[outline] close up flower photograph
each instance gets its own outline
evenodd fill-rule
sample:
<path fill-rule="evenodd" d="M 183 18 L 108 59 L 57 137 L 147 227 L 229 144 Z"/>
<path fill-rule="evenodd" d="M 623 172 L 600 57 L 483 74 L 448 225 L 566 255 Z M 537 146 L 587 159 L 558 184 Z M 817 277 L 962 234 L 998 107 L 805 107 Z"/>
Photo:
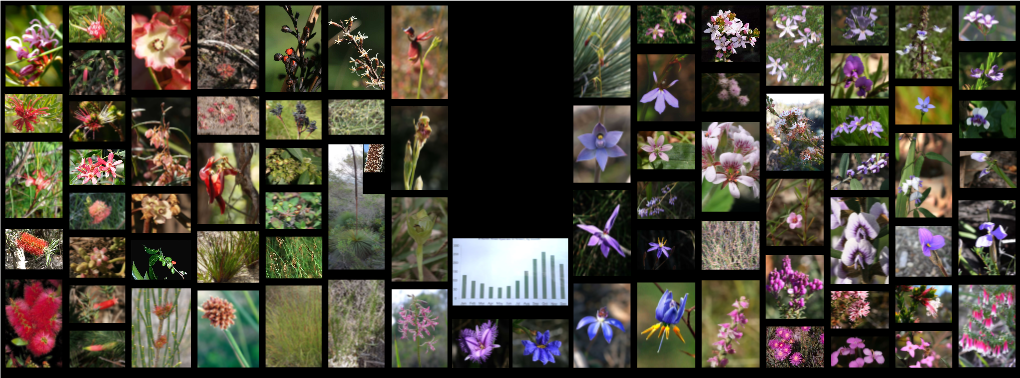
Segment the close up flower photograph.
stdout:
<path fill-rule="evenodd" d="M 191 175 L 192 168 L 191 151 L 192 145 L 190 123 L 193 116 L 190 98 L 132 98 L 131 140 L 131 165 L 130 182 L 135 186 L 191 186 L 193 181 Z"/>
<path fill-rule="evenodd" d="M 961 159 L 961 177 L 960 184 L 962 188 L 1015 188 L 1017 180 L 1016 166 L 1017 156 L 1017 151 L 960 151 L 959 155 Z M 990 172 L 997 174 L 989 176 Z"/>
<path fill-rule="evenodd" d="M 639 230 L 637 234 L 640 242 L 648 244 L 649 249 L 642 253 L 641 262 L 641 269 L 648 270 L 692 270 L 697 269 L 695 260 L 696 256 L 695 235 L 694 230 Z"/>
<path fill-rule="evenodd" d="M 691 182 L 638 182 L 636 186 L 638 195 L 638 218 L 657 219 L 695 219 L 695 184 Z"/>
<path fill-rule="evenodd" d="M 133 90 L 191 90 L 192 58 L 193 54 L 191 29 L 192 17 L 192 7 L 185 5 L 151 5 L 130 7 L 132 32 L 131 41 L 131 80 Z"/>
<path fill-rule="evenodd" d="M 510 364 L 509 339 L 510 327 L 505 320 L 501 323 L 500 319 L 451 319 L 454 334 L 457 339 L 457 344 L 452 346 L 453 366 L 459 368 L 508 368 Z"/>
<path fill-rule="evenodd" d="M 705 337 L 701 342 L 702 350 L 706 351 L 701 363 L 701 367 L 760 367 L 759 356 L 761 349 L 761 328 L 759 291 L 760 281 L 749 280 L 743 281 L 707 281 L 702 281 L 702 291 L 710 295 L 703 295 L 701 305 L 702 313 L 702 329 L 705 334 L 716 336 Z"/>
<path fill-rule="evenodd" d="M 974 100 L 959 102 L 958 117 L 958 134 L 960 138 L 1016 139 L 1016 101 L 984 101 Z"/>
<path fill-rule="evenodd" d="M 60 133 L 63 116 L 63 94 L 10 94 L 3 97 L 5 110 L 4 121 L 4 133 Z"/>
<path fill-rule="evenodd" d="M 266 92 L 321 92 L 323 87 L 322 57 L 323 41 L 326 37 L 322 35 L 322 24 L 326 22 L 321 13 L 322 9 L 320 5 L 309 6 L 273 5 L 265 5 L 263 32 L 265 50 L 261 58 L 261 63 L 264 67 L 264 87 Z"/>
<path fill-rule="evenodd" d="M 822 246 L 824 242 L 824 207 L 824 185 L 820 179 L 768 179 L 765 192 L 769 193 L 765 215 L 767 231 L 765 236 L 766 246 Z"/>
<path fill-rule="evenodd" d="M 70 193 L 70 230 L 125 230 L 126 198 L 124 193 Z"/>
<path fill-rule="evenodd" d="M 70 331 L 71 352 L 70 359 L 70 368 L 115 368 L 124 367 L 126 344 L 125 331 Z"/>
<path fill-rule="evenodd" d="M 960 309 L 956 315 L 958 319 L 958 341 L 957 358 L 960 367 L 1015 367 L 1016 339 L 1016 285 L 960 285 Z"/>
<path fill-rule="evenodd" d="M 58 5 L 39 6 L 35 5 L 4 5 L 5 66 L 5 87 L 64 87 L 64 61 L 66 40 L 63 34 L 64 8 Z"/>
<path fill-rule="evenodd" d="M 890 144 L 891 127 L 889 114 L 890 108 L 886 106 L 830 106 L 831 116 L 830 123 L 832 128 L 830 132 L 830 144 L 834 146 L 886 146 Z"/>
<path fill-rule="evenodd" d="M 954 319 L 954 285 L 897 285 L 894 292 L 895 312 L 895 323 L 951 323 Z"/>
<path fill-rule="evenodd" d="M 126 67 L 126 52 L 122 50 L 70 50 L 70 64 L 71 70 L 69 95 L 124 95 L 127 89 L 125 81 L 126 77 L 120 75 L 120 68 Z"/>
<path fill-rule="evenodd" d="M 657 170 L 668 169 L 694 169 L 695 163 L 695 142 L 696 132 L 692 131 L 642 131 L 637 134 L 638 144 L 638 169 L 653 169 Z"/>
<path fill-rule="evenodd" d="M 839 54 L 831 54 L 830 65 L 831 72 L 829 80 L 829 84 L 832 88 L 830 95 L 832 99 L 885 99 L 889 97 L 890 73 L 889 63 L 890 58 L 889 54 L 881 53 L 843 53 Z"/>
<path fill-rule="evenodd" d="M 63 231 L 59 229 L 4 229 L 5 242 L 4 247 L 5 262 L 4 269 L 34 270 L 43 269 L 62 269 L 64 265 L 62 256 L 63 246 Z"/>
<path fill-rule="evenodd" d="M 70 141 L 75 142 L 124 142 L 128 134 L 125 128 L 126 118 L 133 113 L 127 112 L 127 101 L 68 101 L 68 107 L 72 112 L 71 116 L 77 120 L 68 125 L 71 130 L 68 134 Z M 140 116 L 142 111 L 135 109 L 134 115 Z"/>
<path fill-rule="evenodd" d="M 328 90 L 381 90 L 386 89 L 387 68 L 378 54 L 384 52 L 385 42 L 384 34 L 385 18 L 385 7 L 370 5 L 345 5 L 327 7 L 326 31 L 329 38 L 326 43 L 328 63 L 327 67 L 331 83 L 326 84 Z M 399 38 L 396 42 L 402 44 L 404 39 L 411 39 L 410 34 Z M 399 26 L 402 30 L 408 26 Z"/>
<path fill-rule="evenodd" d="M 622 98 L 631 96 L 631 7 L 626 5 L 614 6 L 573 6 L 573 72 L 572 98 Z"/>
<path fill-rule="evenodd" d="M 696 33 L 697 16 L 693 5 L 659 5 L 636 6 L 638 15 L 637 30 L 645 32 L 638 34 L 638 44 L 693 44 Z"/>
<path fill-rule="evenodd" d="M 701 197 L 701 208 L 703 212 L 736 212 L 759 211 L 760 195 L 760 150 L 761 124 L 757 122 L 702 122 L 701 153 Z"/>
<path fill-rule="evenodd" d="M 950 108 L 953 103 L 952 94 L 952 87 L 921 87 L 895 86 L 895 125 L 943 125 L 950 124 L 952 119 L 952 109 Z"/>
<path fill-rule="evenodd" d="M 761 110 L 760 99 L 760 73 L 701 73 L 701 112 L 757 112 Z"/>
<path fill-rule="evenodd" d="M 638 54 L 637 59 L 637 89 L 643 94 L 636 105 L 638 110 L 637 121 L 694 121 L 694 100 L 695 71 L 696 59 L 694 55 L 685 54 L 651 55 Z"/>
<path fill-rule="evenodd" d="M 148 324 L 154 326 L 151 332 L 144 331 L 139 327 L 131 327 L 131 350 L 132 356 L 131 367 L 193 367 L 191 335 L 193 331 L 191 325 L 193 306 L 191 298 L 192 288 L 167 288 L 163 289 L 143 288 L 133 288 L 131 292 L 131 300 L 135 305 L 131 310 L 132 324 Z"/>
<path fill-rule="evenodd" d="M 198 302 L 203 304 L 197 308 L 200 315 L 197 320 L 198 358 L 198 367 L 260 367 L 260 343 L 261 335 L 259 323 L 260 290 L 242 291 L 213 291 L 199 290 L 197 296 Z M 267 312 L 266 316 L 275 315 Z"/>
<path fill-rule="evenodd" d="M 637 284 L 636 329 L 644 330 L 637 337 L 638 346 L 636 366 L 640 368 L 694 367 L 700 364 L 699 360 L 695 355 L 695 345 L 700 342 L 694 331 L 698 327 L 697 320 L 693 313 L 699 303 L 694 282 L 642 282 Z"/>
<path fill-rule="evenodd" d="M 889 329 L 890 318 L 889 292 L 877 291 L 830 291 L 830 304 L 831 308 L 830 323 L 831 329 Z"/>
<path fill-rule="evenodd" d="M 785 255 L 771 255 L 765 257 L 766 285 L 768 295 L 764 296 L 762 300 L 767 301 L 766 314 L 766 319 L 823 319 L 824 297 L 824 263 L 822 255 Z"/>
<path fill-rule="evenodd" d="M 389 9 L 392 14 L 390 37 L 391 67 L 385 67 L 387 79 L 391 82 L 392 99 L 449 99 L 449 7 L 438 5 L 411 5 L 409 6 L 394 6 Z M 356 70 L 367 79 L 384 74 L 376 59 L 369 63 L 375 72 L 364 70 L 367 61 L 365 54 L 378 58 L 366 49 L 359 63 L 354 64 Z M 327 29 L 330 33 L 341 30 L 330 23 Z M 352 57 L 348 57 L 344 62 L 349 62 Z M 629 26 L 629 15 L 625 20 Z M 357 63 L 359 57 L 353 57 Z M 349 16 L 342 16 L 350 21 Z M 379 34 L 378 39 L 385 38 Z M 346 27 L 352 27 L 349 22 Z"/>
<path fill-rule="evenodd" d="M 766 344 L 767 368 L 818 368 L 824 366 L 824 327 L 798 326 L 790 327 L 767 327 Z"/>
<path fill-rule="evenodd" d="M 959 26 L 958 35 L 958 41 L 1016 41 L 1016 6 L 970 5 L 958 6 L 958 22 Z"/>
<path fill-rule="evenodd" d="M 898 79 L 950 79 L 953 73 L 952 22 L 952 14 L 953 10 L 951 6 L 896 6 L 895 45 L 897 55 L 894 77 Z"/>
<path fill-rule="evenodd" d="M 128 273 L 126 250 L 126 239 L 122 237 L 71 237 L 69 243 L 70 249 L 69 278 L 126 278 Z"/>
<path fill-rule="evenodd" d="M 573 284 L 573 319 L 579 319 L 573 331 L 573 355 L 580 357 L 573 360 L 574 367 L 581 368 L 589 367 L 630 368 L 632 364 L 631 357 L 631 335 L 634 331 L 630 327 L 633 314 L 631 298 L 631 284 Z"/>
<path fill-rule="evenodd" d="M 823 84 L 825 32 L 824 6 L 802 5 L 767 6 L 765 49 L 769 63 L 766 68 L 771 68 L 765 85 L 774 86 L 819 86 Z"/>
<path fill-rule="evenodd" d="M 587 182 L 611 182 L 622 183 L 631 181 L 630 160 L 634 152 L 631 147 L 630 106 L 573 106 L 573 152 L 574 160 L 572 176 L 574 183 Z"/>
<path fill-rule="evenodd" d="M 125 5 L 71 5 L 69 9 L 70 19 L 78 21 L 69 24 L 70 43 L 125 43 L 125 24 L 126 16 Z"/>
<path fill-rule="evenodd" d="M 63 282 L 57 279 L 45 280 L 9 280 L 4 280 L 3 300 L 5 304 L 3 328 L 3 339 L 12 342 L 6 346 L 4 356 L 5 363 L 9 368 L 20 367 L 62 367 L 65 350 L 66 338 L 61 336 L 63 322 L 62 315 L 62 286 Z"/>
<path fill-rule="evenodd" d="M 952 368 L 951 354 L 953 353 L 953 332 L 945 331 L 907 331 L 897 333 L 894 349 L 896 357 L 895 368 Z"/>
<path fill-rule="evenodd" d="M 511 356 L 512 368 L 566 368 L 571 366 L 571 358 L 572 354 L 568 349 L 568 339 L 571 328 L 570 319 L 512 319 Z"/>
<path fill-rule="evenodd" d="M 62 163 L 64 151 L 61 142 L 5 142 L 3 148 L 5 173 L 4 178 L 4 218 L 63 218 L 63 176 Z"/>
<path fill-rule="evenodd" d="M 830 155 L 830 161 L 840 163 L 831 169 L 829 187 L 833 190 L 883 190 L 888 189 L 891 168 L 888 153 L 871 154 L 867 153 L 843 153 Z M 843 158 L 847 160 L 845 172 L 843 170 Z"/>
<path fill-rule="evenodd" d="M 830 346 L 832 352 L 828 367 L 843 368 L 887 368 L 893 359 L 889 347 L 888 337 L 864 336 L 857 337 L 833 337 Z"/>
<path fill-rule="evenodd" d="M 764 48 L 757 41 L 762 38 L 760 29 L 764 29 L 761 19 L 760 8 L 756 6 L 715 6 L 703 5 L 700 12 L 700 24 L 708 27 L 699 32 L 701 43 L 701 50 L 700 54 L 702 62 L 758 62 L 762 60 L 760 51 Z"/>
<path fill-rule="evenodd" d="M 954 256 L 950 226 L 897 226 L 895 230 L 896 239 L 894 251 L 896 264 L 893 274 L 897 277 L 950 277 L 954 276 L 951 263 Z"/>
<path fill-rule="evenodd" d="M 450 182 L 450 150 L 451 142 L 450 115 L 448 106 L 392 106 L 389 111 L 391 125 L 386 133 L 390 135 L 390 145 L 395 147 L 393 152 L 401 150 L 399 146 L 403 146 L 403 156 L 395 155 L 397 159 L 403 158 L 403 169 L 391 169 L 390 174 L 390 190 L 447 190 Z M 592 143 L 596 148 L 607 144 Z"/>
<path fill-rule="evenodd" d="M 572 207 L 573 223 L 576 227 L 571 242 L 571 271 L 576 276 L 629 276 L 631 271 L 631 227 L 632 223 L 631 192 L 623 190 L 576 190 L 573 192 Z"/>
<path fill-rule="evenodd" d="M 393 290 L 391 294 L 391 329 L 393 344 L 393 365 L 398 368 L 405 367 L 448 367 L 447 355 L 448 345 L 453 340 L 448 340 L 447 333 L 451 323 L 447 311 L 448 290 L 419 290 Z"/>
<path fill-rule="evenodd" d="M 889 247 L 890 217 L 888 209 L 889 198 L 861 197 L 830 197 L 828 205 L 830 220 L 830 260 L 832 272 L 829 282 L 837 284 L 877 284 L 888 283 L 889 275 Z"/>
<path fill-rule="evenodd" d="M 68 170 L 73 176 L 69 185 L 125 185 L 125 168 L 123 164 L 126 152 L 122 149 L 116 150 L 71 150 Z"/>
<path fill-rule="evenodd" d="M 958 76 L 958 89 L 967 90 L 1016 90 L 1016 51 L 1007 51 L 1005 52 L 968 52 L 959 54 L 960 64 Z"/>
<path fill-rule="evenodd" d="M 896 160 L 895 169 L 900 170 L 892 177 L 899 177 L 898 182 L 894 182 L 897 188 L 897 194 L 895 198 L 895 217 L 925 218 L 952 217 L 953 211 L 952 189 L 956 186 L 952 181 L 953 166 L 951 162 L 952 138 L 949 133 L 934 133 L 930 134 L 912 133 L 912 134 L 897 134 Z"/>
<path fill-rule="evenodd" d="M 890 11 L 889 6 L 877 5 L 873 6 L 865 5 L 845 5 L 830 7 L 830 23 L 829 27 L 830 39 L 837 46 L 888 46 L 889 18 Z"/>
<path fill-rule="evenodd" d="M 260 172 L 262 165 L 260 157 L 261 151 L 258 143 L 199 143 L 197 147 L 198 161 L 205 162 L 199 169 L 199 183 L 197 217 L 197 223 L 218 224 L 259 224 L 259 215 Z M 296 167 L 292 165 L 293 173 L 303 169 L 307 172 L 311 169 L 306 166 Z"/>
<path fill-rule="evenodd" d="M 1016 265 L 1013 259 L 1016 253 L 1016 245 L 1010 241 L 1016 237 L 1016 200 L 994 200 L 986 201 L 960 200 L 959 207 L 957 241 L 959 248 L 959 274 L 973 276 L 996 276 L 1000 275 L 1013 276 L 1016 271 Z"/>

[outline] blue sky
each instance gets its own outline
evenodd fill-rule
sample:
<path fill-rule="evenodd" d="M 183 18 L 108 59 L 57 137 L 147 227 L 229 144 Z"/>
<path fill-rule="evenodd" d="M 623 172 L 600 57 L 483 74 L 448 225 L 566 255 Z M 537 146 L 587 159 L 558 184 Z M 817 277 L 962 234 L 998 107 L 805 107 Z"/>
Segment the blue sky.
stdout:
<path fill-rule="evenodd" d="M 950 285 L 929 285 L 929 287 L 934 288 L 936 289 L 936 293 L 937 295 L 941 295 L 947 293 L 952 293 L 952 286 Z"/>

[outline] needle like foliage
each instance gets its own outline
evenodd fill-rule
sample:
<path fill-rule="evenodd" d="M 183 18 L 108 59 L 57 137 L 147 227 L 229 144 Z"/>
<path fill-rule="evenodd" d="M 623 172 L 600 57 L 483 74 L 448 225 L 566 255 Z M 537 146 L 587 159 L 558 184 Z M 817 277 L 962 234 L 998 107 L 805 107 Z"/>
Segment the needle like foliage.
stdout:
<path fill-rule="evenodd" d="M 627 5 L 618 6 L 575 6 L 573 20 L 574 37 L 573 42 L 574 59 L 573 70 L 573 97 L 629 97 L 631 84 L 630 43 L 631 7 Z"/>

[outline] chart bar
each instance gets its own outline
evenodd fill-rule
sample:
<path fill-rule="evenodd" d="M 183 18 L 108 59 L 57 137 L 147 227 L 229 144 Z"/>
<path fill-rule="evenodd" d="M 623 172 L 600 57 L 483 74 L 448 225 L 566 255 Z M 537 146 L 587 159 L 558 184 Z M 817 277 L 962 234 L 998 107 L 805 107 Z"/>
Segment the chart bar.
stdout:
<path fill-rule="evenodd" d="M 482 282 L 480 290 L 481 294 L 480 295 L 480 299 L 484 299 L 485 297 L 485 284 L 483 283 Z"/>
<path fill-rule="evenodd" d="M 561 286 L 560 284 L 561 290 L 561 299 L 566 299 L 565 294 L 564 271 L 564 264 L 560 264 L 560 278 Z"/>
<path fill-rule="evenodd" d="M 533 259 L 533 284 L 534 290 L 533 295 L 534 299 L 538 299 L 538 294 L 537 267 L 537 259 Z"/>
<path fill-rule="evenodd" d="M 493 297 L 493 287 L 490 286 L 489 289 L 489 299 L 492 299 Z"/>
<path fill-rule="evenodd" d="M 546 266 L 546 253 L 542 251 L 542 269 L 543 273 L 542 278 L 542 289 L 543 294 L 542 299 L 548 299 L 547 297 Z"/>
<path fill-rule="evenodd" d="M 555 270 L 555 256 L 550 256 L 550 276 L 551 292 L 552 298 L 550 299 L 556 299 L 555 294 L 556 290 L 555 289 L 555 274 L 554 276 Z"/>
<path fill-rule="evenodd" d="M 466 279 L 466 275 L 463 275 L 462 282 L 462 296 L 463 298 L 467 298 L 466 285 L 467 280 Z"/>
<path fill-rule="evenodd" d="M 476 283 L 475 281 L 472 281 L 472 288 L 471 295 L 471 299 L 474 299 L 476 294 L 475 295 Z"/>
<path fill-rule="evenodd" d="M 525 271 L 524 281 L 525 287 L 524 293 L 525 295 L 525 299 L 528 299 L 528 281 L 529 283 L 528 277 L 528 273 L 529 272 Z"/>
<path fill-rule="evenodd" d="M 502 287 L 499 287 L 497 293 L 498 291 L 498 298 L 501 299 L 502 299 Z"/>
<path fill-rule="evenodd" d="M 508 284 L 506 292 L 507 294 L 507 299 L 511 299 L 511 292 L 510 288 L 511 288 Z"/>
<path fill-rule="evenodd" d="M 516 286 L 515 295 L 516 293 L 515 299 L 520 299 L 520 280 L 516 281 Z"/>

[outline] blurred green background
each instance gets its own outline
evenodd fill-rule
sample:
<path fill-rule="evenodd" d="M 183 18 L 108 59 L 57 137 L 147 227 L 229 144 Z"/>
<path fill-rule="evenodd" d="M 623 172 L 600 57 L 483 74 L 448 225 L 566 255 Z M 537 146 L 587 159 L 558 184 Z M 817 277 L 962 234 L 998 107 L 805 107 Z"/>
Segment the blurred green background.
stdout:
<path fill-rule="evenodd" d="M 676 324 L 683 336 L 684 341 L 678 340 L 675 334 L 670 331 L 671 336 L 669 340 L 661 341 L 662 346 L 659 352 L 660 342 L 658 338 L 658 332 L 649 339 L 649 334 L 638 335 L 637 367 L 694 367 L 697 363 L 696 359 L 682 352 L 695 354 L 695 345 L 699 341 L 690 331 L 682 320 Z M 657 305 L 663 294 L 653 283 L 638 283 L 637 302 L 637 323 L 636 328 L 639 333 L 660 322 L 655 317 Z M 675 301 L 679 302 L 685 294 L 689 294 L 685 309 L 689 309 L 699 303 L 696 294 L 695 283 L 660 283 L 658 284 L 665 290 L 671 290 Z M 702 310 L 699 308 L 691 312 L 691 328 L 697 329 L 698 313 Z"/>
<path fill-rule="evenodd" d="M 620 208 L 609 235 L 614 237 L 620 245 L 622 251 L 626 254 L 632 246 L 631 235 L 631 222 L 634 213 L 630 208 L 630 193 L 624 190 L 607 191 L 574 190 L 572 212 L 574 229 L 571 242 L 571 270 L 575 276 L 615 276 L 630 275 L 631 267 L 631 257 L 622 257 L 615 249 L 610 248 L 608 257 L 603 256 L 600 246 L 589 247 L 588 243 L 592 234 L 575 226 L 579 224 L 592 225 L 604 231 L 607 222 L 618 204 Z"/>
<path fill-rule="evenodd" d="M 71 340 L 70 351 L 71 355 L 70 362 L 70 367 L 75 368 L 83 367 L 102 368 L 124 367 L 125 355 L 125 331 L 70 331 Z M 113 348 L 95 352 L 85 350 L 86 347 L 94 345 L 103 345 L 114 341 L 116 344 Z M 120 366 L 108 361 L 110 360 L 118 362 Z M 100 359 L 101 357 L 107 360 Z"/>
<path fill-rule="evenodd" d="M 1016 41 L 1016 6 L 1006 6 L 970 5 L 968 6 L 959 6 L 958 20 L 960 29 L 959 36 L 959 41 Z M 995 24 L 987 36 L 982 35 L 975 24 L 962 18 L 966 16 L 971 12 L 992 15 L 999 23 Z"/>
<path fill-rule="evenodd" d="M 265 15 L 265 51 L 262 58 L 266 77 L 266 92 L 281 92 L 286 79 L 286 70 L 283 61 L 273 61 L 276 53 L 284 54 L 287 48 L 295 48 L 295 54 L 298 47 L 298 39 L 289 33 L 282 32 L 281 27 L 285 25 L 293 29 L 294 25 L 287 13 L 280 5 L 268 5 L 264 7 Z M 329 21 L 321 13 L 313 31 L 316 35 L 307 41 L 306 52 L 321 62 L 322 57 L 316 55 L 314 45 L 319 44 L 319 53 L 326 47 L 322 45 L 323 38 L 329 38 L 323 36 L 321 23 Z M 313 6 L 292 6 L 292 11 L 295 15 L 297 20 L 297 30 L 299 37 Z M 297 74 L 301 71 L 299 67 Z"/>
<path fill-rule="evenodd" d="M 401 367 L 419 367 L 418 349 L 420 347 L 421 367 L 448 367 L 448 352 L 449 348 L 448 331 L 450 321 L 447 310 L 448 296 L 448 290 L 411 290 L 393 290 L 391 298 L 391 333 L 394 346 L 392 353 L 392 366 Z M 399 325 L 401 307 L 414 308 L 408 295 L 415 295 L 415 300 L 421 300 L 428 303 L 422 306 L 429 307 L 433 316 L 438 315 L 438 326 L 427 328 L 432 336 L 425 336 L 417 341 L 413 341 L 409 332 L 407 339 L 401 339 L 400 324 Z M 429 346 L 420 344 L 434 340 L 435 351 L 430 350 Z"/>
<path fill-rule="evenodd" d="M 882 53 L 863 53 L 847 54 L 831 54 L 830 61 L 830 84 L 838 84 L 832 86 L 831 98 L 836 99 L 862 99 L 868 96 L 872 98 L 886 98 L 890 95 L 888 90 L 890 74 L 890 54 Z M 872 90 L 863 96 L 858 95 L 858 87 L 854 85 L 848 88 L 844 88 L 846 77 L 842 68 L 850 56 L 857 56 L 863 64 L 864 76 L 873 82 Z"/>
<path fill-rule="evenodd" d="M 620 321 L 625 326 L 623 330 L 611 325 L 613 335 L 610 343 L 606 343 L 604 332 L 600 326 L 594 339 L 589 339 L 588 333 L 589 324 L 573 331 L 573 338 L 574 354 L 584 359 L 575 362 L 575 367 L 618 367 L 627 368 L 631 367 L 631 337 L 634 329 L 630 329 L 632 309 L 631 303 L 631 284 L 574 284 L 573 319 L 578 322 L 586 316 L 596 317 L 599 309 L 605 307 L 608 313 L 608 317 Z"/>
<path fill-rule="evenodd" d="M 934 79 L 948 79 L 952 77 L 953 54 L 952 43 L 952 6 L 930 6 L 928 10 L 928 22 L 927 37 L 925 43 L 930 51 L 934 51 L 937 57 L 943 58 L 936 63 L 937 68 L 932 71 Z M 921 18 L 921 6 L 896 6 L 895 39 L 895 50 L 903 50 L 907 45 L 915 42 Z M 908 78 L 914 78 L 911 60 L 902 58 L 905 56 L 896 55 L 895 78 L 899 79 Z M 946 29 L 941 33 L 934 31 L 933 26 L 937 26 Z M 909 23 L 914 25 L 906 31 L 898 29 L 905 26 Z"/>
<path fill-rule="evenodd" d="M 42 15 L 59 30 L 63 30 L 63 7 L 55 5 L 43 6 L 31 5 L 27 6 L 19 6 L 5 5 L 4 39 L 12 37 L 22 38 L 25 30 L 29 27 L 32 20 L 37 19 Z M 63 65 L 58 61 L 51 64 L 51 68 L 44 74 L 39 82 L 41 87 L 63 86 Z M 5 64 L 17 61 L 17 52 L 13 49 L 5 49 Z M 66 46 L 66 40 L 53 32 L 53 28 L 46 27 L 50 34 L 59 41 L 57 48 Z M 12 69 L 19 70 L 25 67 L 28 63 L 22 63 L 11 67 Z M 54 58 L 64 56 L 64 50 L 59 50 L 54 54 Z M 10 81 L 5 80 L 5 87 L 11 87 Z M 45 27 L 46 21 L 40 20 Z M 23 44 L 27 49 L 27 42 Z M 41 53 L 46 51 L 38 51 Z"/>
<path fill-rule="evenodd" d="M 952 87 L 918 87 L 896 86 L 895 90 L 896 104 L 896 125 L 914 125 L 921 124 L 921 110 L 915 108 L 918 104 L 918 98 L 924 99 L 930 97 L 929 105 L 934 105 L 935 109 L 929 109 L 924 116 L 923 124 L 927 125 L 952 124 Z"/>
<path fill-rule="evenodd" d="M 872 134 L 868 134 L 859 127 L 853 132 L 847 133 L 840 133 L 833 139 L 829 142 L 834 146 L 888 146 L 890 142 L 889 133 L 890 135 L 889 110 L 889 106 L 831 106 L 830 130 L 828 130 L 830 138 L 834 130 L 840 125 L 845 123 L 848 124 L 853 120 L 848 118 L 850 116 L 858 116 L 863 118 L 861 123 L 869 123 L 872 121 L 877 121 L 882 125 L 883 131 L 879 132 L 881 138 L 877 138 Z"/>
<path fill-rule="evenodd" d="M 568 336 L 572 329 L 567 319 L 512 319 L 514 327 L 512 338 L 512 365 L 515 369 L 519 367 L 536 368 L 563 368 L 570 367 L 571 353 L 568 347 L 569 343 Z M 524 355 L 524 340 L 536 341 L 533 337 L 531 338 L 521 333 L 529 331 L 544 333 L 549 330 L 549 342 L 560 341 L 559 356 L 554 356 L 555 362 L 543 364 L 539 361 L 533 361 L 534 355 Z"/>
<path fill-rule="evenodd" d="M 822 272 L 823 263 L 823 255 L 789 255 L 792 269 L 807 274 L 810 279 L 820 279 L 824 282 L 824 276 Z M 824 286 L 822 290 L 816 292 L 805 300 L 806 306 L 803 312 L 804 319 L 822 319 L 824 310 L 825 292 Z M 766 319 L 781 319 L 782 314 L 777 304 L 777 297 L 767 293 L 763 298 L 768 302 L 766 310 Z M 766 258 L 765 280 L 762 285 L 768 285 L 767 276 L 774 269 L 783 269 L 783 259 L 788 255 L 771 255 Z M 784 290 L 778 298 L 784 303 L 789 301 L 791 297 Z M 785 288 L 789 288 L 788 284 Z"/>
<path fill-rule="evenodd" d="M 999 81 L 991 81 L 984 73 L 981 78 L 987 82 L 985 89 L 994 90 L 1016 90 L 1016 51 L 1004 51 L 997 59 L 993 59 L 993 65 L 998 65 L 997 69 L 1004 69 L 1003 79 Z M 985 52 L 959 52 L 958 84 L 956 88 L 960 89 L 969 84 L 971 89 L 975 85 L 978 79 L 969 76 L 973 68 L 980 68 L 987 73 L 988 67 L 984 67 L 989 57 L 989 53 Z"/>
<path fill-rule="evenodd" d="M 245 291 L 208 291 L 200 290 L 197 295 L 199 305 L 215 296 L 226 300 L 233 304 L 236 316 L 235 324 L 228 329 L 233 335 L 238 345 L 251 365 L 256 366 L 261 364 L 260 349 L 260 329 L 259 320 L 260 290 L 247 291 L 248 297 Z M 201 318 L 202 312 L 196 312 L 198 328 L 198 367 L 241 367 L 239 362 L 223 331 L 218 328 L 212 326 L 209 320 Z"/>
<path fill-rule="evenodd" d="M 293 114 L 297 109 L 297 105 L 299 101 L 280 100 L 278 101 L 268 100 L 267 104 L 271 108 L 275 107 L 277 104 L 281 104 L 283 108 L 280 118 L 266 111 L 266 139 L 284 139 L 321 140 L 323 130 L 326 126 L 323 121 L 322 112 L 322 100 L 304 100 L 300 101 L 306 108 L 306 115 L 310 121 L 315 121 L 317 129 L 311 132 L 303 131 L 299 134 Z"/>
<path fill-rule="evenodd" d="M 762 281 L 753 280 L 739 281 L 702 281 L 702 292 L 705 296 L 697 310 L 702 314 L 702 334 L 710 336 L 701 338 L 702 351 L 701 363 L 704 368 L 710 366 L 707 359 L 714 356 L 712 343 L 716 342 L 720 339 L 711 335 L 717 335 L 720 329 L 719 324 L 734 322 L 728 314 L 736 309 L 732 304 L 742 296 L 746 297 L 750 307 L 742 311 L 748 322 L 743 329 L 736 328 L 744 334 L 739 340 L 733 343 L 736 354 L 727 356 L 728 362 L 727 367 L 760 367 L 761 338 L 760 299 L 759 293 Z"/>
<path fill-rule="evenodd" d="M 349 20 L 352 15 L 358 19 L 354 22 L 358 27 L 351 34 L 356 35 L 361 33 L 369 37 L 364 41 L 364 47 L 368 52 L 370 57 L 375 57 L 379 53 L 379 59 L 383 59 L 385 43 L 384 36 L 384 6 L 328 6 L 325 21 L 326 30 L 324 38 L 327 44 L 328 74 L 330 82 L 326 87 L 332 90 L 361 90 L 366 89 L 364 78 L 350 71 L 350 57 L 357 55 L 357 49 L 351 44 L 345 42 L 338 45 L 332 45 L 341 29 L 335 26 L 329 26 L 328 21 L 340 23 L 340 20 Z"/>

